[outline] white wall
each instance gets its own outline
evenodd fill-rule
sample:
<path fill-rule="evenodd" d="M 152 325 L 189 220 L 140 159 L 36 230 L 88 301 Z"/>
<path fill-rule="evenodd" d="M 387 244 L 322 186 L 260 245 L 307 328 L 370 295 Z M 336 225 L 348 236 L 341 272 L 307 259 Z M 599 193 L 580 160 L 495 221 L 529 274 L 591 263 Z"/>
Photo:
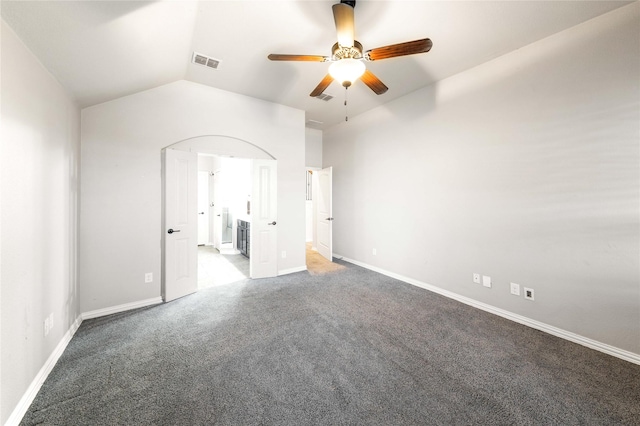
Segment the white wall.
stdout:
<path fill-rule="evenodd" d="M 2 20 L 1 39 L 2 64 L 1 81 L 1 200 L 1 315 L 1 377 L 0 424 L 4 424 L 46 361 L 79 315 L 76 256 L 77 252 L 77 225 L 80 113 L 73 101 L 6 24 Z M 43 334 L 45 317 L 53 313 L 53 327 L 45 338 Z"/>
<path fill-rule="evenodd" d="M 317 129 L 305 128 L 305 145 L 306 149 L 305 158 L 305 164 L 307 168 L 314 169 L 321 169 L 323 163 L 322 159 L 323 141 L 323 135 L 322 131 Z M 316 231 L 315 226 L 316 220 L 315 203 L 312 201 L 306 201 L 306 242 L 312 242 L 312 245 L 315 249 L 315 235 Z"/>
<path fill-rule="evenodd" d="M 198 171 L 202 171 L 213 172 L 213 161 L 214 157 L 207 155 L 198 155 Z"/>
<path fill-rule="evenodd" d="M 81 253 L 80 278 L 82 285 L 81 308 L 83 312 L 144 300 L 160 296 L 161 261 L 161 149 L 187 138 L 203 135 L 221 135 L 248 141 L 267 151 L 278 160 L 278 251 L 286 250 L 288 255 L 285 259 L 279 257 L 278 270 L 305 267 L 304 241 L 305 237 L 304 171 L 305 147 L 304 112 L 283 106 L 184 81 L 167 85 L 82 110 L 82 165 L 83 171 L 81 215 Z M 144 284 L 144 272 L 154 272 L 154 283 Z"/>
<path fill-rule="evenodd" d="M 322 168 L 322 131 L 317 129 L 305 128 L 305 166 L 311 168 Z"/>
<path fill-rule="evenodd" d="M 411 94 L 324 131 L 324 166 L 334 166 L 334 251 L 339 254 L 577 334 L 640 355 L 639 181 L 640 6 L 637 2 Z M 509 294 L 510 281 L 535 289 L 534 303 Z M 472 282 L 472 273 L 490 275 L 495 283 L 490 290 Z"/>

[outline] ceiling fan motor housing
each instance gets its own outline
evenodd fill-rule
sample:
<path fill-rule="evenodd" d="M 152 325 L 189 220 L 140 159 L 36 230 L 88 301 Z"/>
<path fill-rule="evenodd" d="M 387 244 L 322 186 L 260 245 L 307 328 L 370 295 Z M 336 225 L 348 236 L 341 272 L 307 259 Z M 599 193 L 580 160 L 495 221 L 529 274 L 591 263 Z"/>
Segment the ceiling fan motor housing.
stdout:
<path fill-rule="evenodd" d="M 337 43 L 334 44 L 332 48 L 332 60 L 335 61 L 348 58 L 356 59 L 360 59 L 364 56 L 362 56 L 363 47 L 361 43 L 355 40 L 354 41 L 354 46 L 350 47 L 342 47 Z"/>

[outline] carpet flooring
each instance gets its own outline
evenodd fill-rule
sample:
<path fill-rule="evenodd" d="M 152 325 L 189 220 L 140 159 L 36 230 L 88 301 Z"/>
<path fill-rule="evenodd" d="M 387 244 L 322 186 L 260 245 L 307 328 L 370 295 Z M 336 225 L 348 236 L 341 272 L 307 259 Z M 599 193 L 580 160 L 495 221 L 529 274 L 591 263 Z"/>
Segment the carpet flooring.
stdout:
<path fill-rule="evenodd" d="M 343 270 L 317 277 L 304 271 L 272 279 L 248 280 L 207 289 L 172 302 L 83 322 L 24 417 L 22 425 L 487 425 L 638 425 L 640 420 L 640 367 L 470 307 L 438 295 L 341 261 Z"/>

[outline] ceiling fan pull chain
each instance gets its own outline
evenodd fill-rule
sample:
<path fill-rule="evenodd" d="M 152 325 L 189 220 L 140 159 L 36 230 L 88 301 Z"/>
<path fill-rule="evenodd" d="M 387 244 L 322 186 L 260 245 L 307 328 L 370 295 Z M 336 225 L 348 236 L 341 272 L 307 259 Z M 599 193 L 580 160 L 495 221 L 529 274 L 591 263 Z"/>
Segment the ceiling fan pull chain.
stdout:
<path fill-rule="evenodd" d="M 344 103 L 345 107 L 345 121 L 348 121 L 348 105 L 347 101 L 348 95 L 348 88 L 349 87 L 345 86 L 345 99 Z"/>

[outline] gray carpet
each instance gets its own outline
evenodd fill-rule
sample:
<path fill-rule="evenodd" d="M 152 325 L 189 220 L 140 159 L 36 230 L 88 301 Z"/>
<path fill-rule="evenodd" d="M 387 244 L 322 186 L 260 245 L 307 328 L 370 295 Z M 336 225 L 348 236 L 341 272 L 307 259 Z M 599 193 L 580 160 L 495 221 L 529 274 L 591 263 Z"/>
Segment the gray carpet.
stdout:
<path fill-rule="evenodd" d="M 24 418 L 22 424 L 75 425 L 296 425 L 555 424 L 611 424 L 640 424 L 640 367 L 537 331 L 347 263 L 344 270 L 318 277 L 303 272 L 274 279 L 250 280 L 206 290 L 166 304 L 83 322 Z"/>

